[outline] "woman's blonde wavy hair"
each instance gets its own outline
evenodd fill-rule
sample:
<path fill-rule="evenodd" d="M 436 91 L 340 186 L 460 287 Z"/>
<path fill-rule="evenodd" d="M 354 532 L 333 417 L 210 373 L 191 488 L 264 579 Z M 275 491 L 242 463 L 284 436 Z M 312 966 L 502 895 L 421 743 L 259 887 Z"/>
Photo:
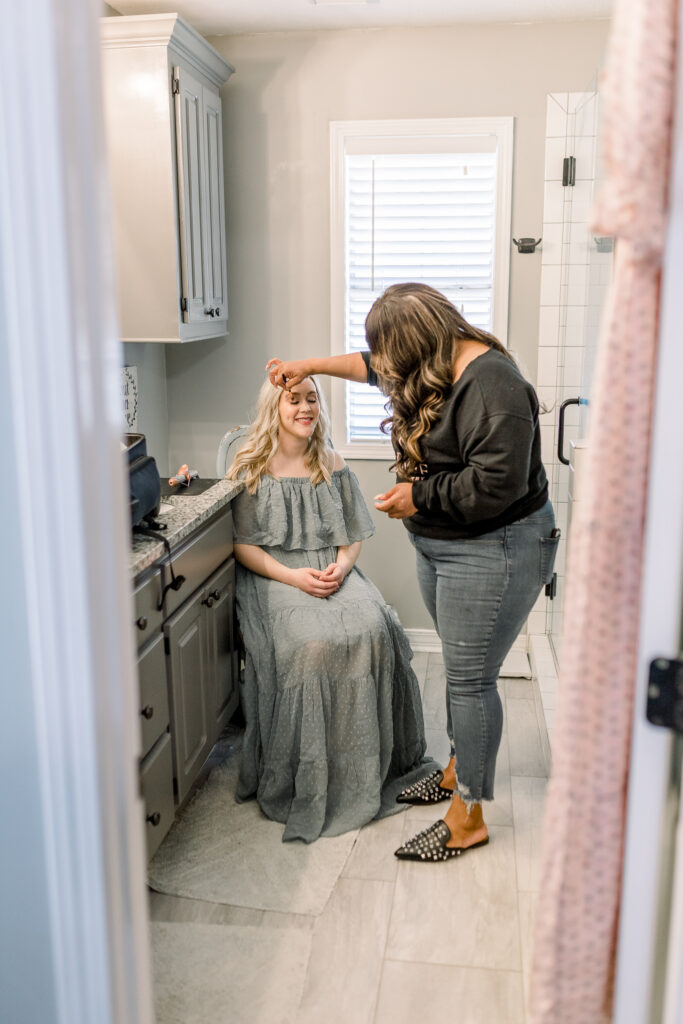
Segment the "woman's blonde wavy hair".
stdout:
<path fill-rule="evenodd" d="M 226 479 L 239 479 L 243 481 L 248 492 L 253 494 L 257 491 L 262 475 L 268 472 L 271 461 L 279 447 L 279 405 L 283 390 L 274 386 L 266 379 L 259 393 L 254 417 L 243 444 L 238 451 L 232 465 L 226 474 Z M 315 378 L 310 377 L 317 395 L 319 408 L 319 417 L 309 442 L 304 461 L 308 469 L 311 483 L 315 485 L 324 480 L 329 483 L 334 462 L 334 454 L 329 442 L 330 428 L 329 415 L 323 395 Z"/>
<path fill-rule="evenodd" d="M 389 416 L 381 424 L 382 432 L 391 433 L 396 459 L 391 468 L 407 479 L 418 477 L 423 459 L 420 442 L 437 420 L 446 397 L 453 384 L 454 364 L 461 340 L 470 340 L 483 343 L 505 355 L 516 365 L 512 356 L 494 336 L 469 324 L 445 296 L 430 286 L 419 283 L 403 283 L 389 286 L 372 306 L 365 322 L 366 337 L 372 356 L 372 367 L 378 375 L 381 389 L 390 398 L 385 408 Z"/>

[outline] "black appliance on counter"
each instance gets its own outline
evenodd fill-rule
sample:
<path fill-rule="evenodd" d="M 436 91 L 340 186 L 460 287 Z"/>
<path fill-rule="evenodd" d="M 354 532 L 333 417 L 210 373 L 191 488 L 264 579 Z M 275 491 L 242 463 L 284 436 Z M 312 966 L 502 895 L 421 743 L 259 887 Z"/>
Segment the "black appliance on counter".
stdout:
<path fill-rule="evenodd" d="M 147 454 L 145 435 L 137 433 L 127 433 L 122 436 L 122 448 L 127 454 L 129 474 L 131 523 L 133 527 L 156 517 L 159 511 L 161 492 L 160 476 L 154 458 Z"/>

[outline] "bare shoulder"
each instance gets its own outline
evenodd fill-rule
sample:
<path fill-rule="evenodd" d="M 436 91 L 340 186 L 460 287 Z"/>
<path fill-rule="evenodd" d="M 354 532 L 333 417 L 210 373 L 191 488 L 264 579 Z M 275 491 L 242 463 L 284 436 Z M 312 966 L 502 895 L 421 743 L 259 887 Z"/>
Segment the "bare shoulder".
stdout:
<path fill-rule="evenodd" d="M 332 451 L 333 459 L 333 471 L 337 471 L 343 469 L 346 464 L 344 459 L 340 453 L 336 451 Z"/>

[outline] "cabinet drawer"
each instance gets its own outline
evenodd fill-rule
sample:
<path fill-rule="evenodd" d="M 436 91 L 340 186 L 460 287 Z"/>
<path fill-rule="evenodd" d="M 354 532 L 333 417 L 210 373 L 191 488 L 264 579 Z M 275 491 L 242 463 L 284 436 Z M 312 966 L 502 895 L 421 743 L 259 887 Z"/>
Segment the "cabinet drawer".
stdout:
<path fill-rule="evenodd" d="M 138 582 L 134 593 L 136 642 L 139 649 L 160 627 L 163 617 L 163 613 L 158 607 L 162 591 L 162 577 L 160 569 L 156 568 Z"/>
<path fill-rule="evenodd" d="M 173 772 L 170 734 L 166 733 L 143 762 L 141 769 L 141 785 L 145 809 L 148 860 L 152 857 L 171 826 L 174 816 Z"/>
<path fill-rule="evenodd" d="M 142 746 L 142 757 L 147 754 L 161 734 L 167 730 L 169 723 L 169 714 L 163 634 L 159 634 L 156 640 L 141 656 L 138 661 L 138 669 Z"/>
<path fill-rule="evenodd" d="M 176 578 L 180 575 L 185 576 L 185 581 L 177 591 L 169 589 L 166 594 L 165 605 L 165 615 L 169 616 L 181 606 L 192 594 L 232 553 L 232 517 L 231 512 L 228 508 L 220 517 L 190 539 L 188 543 L 173 553 L 171 560 Z M 166 559 L 163 565 L 165 585 L 172 580 Z"/>

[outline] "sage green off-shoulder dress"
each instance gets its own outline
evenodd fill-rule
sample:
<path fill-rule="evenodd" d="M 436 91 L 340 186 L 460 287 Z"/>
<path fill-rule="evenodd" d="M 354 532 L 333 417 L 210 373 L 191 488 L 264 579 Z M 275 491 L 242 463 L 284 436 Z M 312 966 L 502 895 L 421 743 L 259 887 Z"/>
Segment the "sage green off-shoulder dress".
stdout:
<path fill-rule="evenodd" d="M 410 665 L 412 651 L 397 616 L 370 580 L 354 566 L 337 593 L 321 600 L 296 588 L 258 575 L 237 564 L 237 611 L 247 655 L 242 697 L 246 724 L 237 797 L 240 801 L 255 796 L 267 817 L 286 824 L 283 839 L 313 841 L 319 836 L 334 836 L 401 809 L 395 801 L 398 792 L 437 767 L 426 756 L 422 708 L 417 679 Z M 354 474 L 346 467 L 333 473 L 331 481 L 313 486 L 308 478 L 275 478 L 265 474 L 255 495 L 242 491 L 233 502 L 235 543 L 258 545 L 286 566 L 324 568 L 336 559 L 337 548 L 372 536 L 374 527 Z"/>

